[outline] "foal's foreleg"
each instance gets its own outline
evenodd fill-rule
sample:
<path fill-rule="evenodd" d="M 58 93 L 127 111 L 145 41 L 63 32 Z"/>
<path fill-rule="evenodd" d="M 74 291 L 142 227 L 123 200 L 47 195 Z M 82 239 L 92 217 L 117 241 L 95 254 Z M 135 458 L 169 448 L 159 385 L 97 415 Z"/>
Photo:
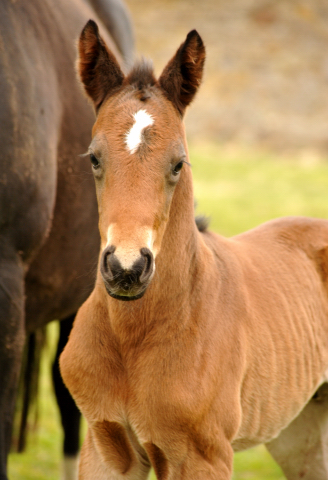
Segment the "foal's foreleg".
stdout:
<path fill-rule="evenodd" d="M 89 428 L 81 450 L 78 480 L 147 480 L 150 468 L 150 464 L 146 461 L 140 459 L 127 442 L 119 428 L 115 427 L 118 424 L 112 424 L 116 430 L 115 440 L 105 435 L 105 431 L 101 431 L 102 427 L 96 432 L 91 433 Z"/>
<path fill-rule="evenodd" d="M 158 446 L 147 442 L 144 446 L 155 472 L 157 480 L 230 480 L 232 475 L 233 451 L 230 442 L 224 439 L 217 445 L 215 449 L 204 443 L 197 441 L 197 438 L 188 438 L 184 444 L 177 442 L 173 437 L 171 442 L 172 446 L 166 451 L 161 450 Z"/>
<path fill-rule="evenodd" d="M 319 389 L 317 393 L 314 397 L 306 406 L 296 419 L 275 439 L 266 445 L 269 451 L 282 469 L 288 480 L 294 480 L 298 479 L 307 480 L 327 480 L 328 476 L 328 384 L 324 384 Z"/>
<path fill-rule="evenodd" d="M 169 474 L 166 476 L 157 475 L 158 480 L 227 480 L 231 480 L 232 476 L 232 456 L 231 461 L 227 462 L 220 458 L 213 462 L 209 461 L 197 453 L 190 455 L 186 461 L 181 466 L 175 467 L 169 466 Z"/>

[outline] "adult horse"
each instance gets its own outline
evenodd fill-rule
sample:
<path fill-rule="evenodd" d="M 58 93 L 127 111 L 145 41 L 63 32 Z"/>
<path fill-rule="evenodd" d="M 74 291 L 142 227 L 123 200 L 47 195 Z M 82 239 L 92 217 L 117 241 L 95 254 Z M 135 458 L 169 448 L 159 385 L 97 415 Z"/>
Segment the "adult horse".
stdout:
<path fill-rule="evenodd" d="M 92 109 L 77 86 L 74 68 L 75 41 L 81 26 L 88 18 L 100 15 L 104 25 L 111 27 L 115 43 L 103 27 L 108 40 L 119 56 L 130 62 L 133 49 L 131 26 L 126 10 L 119 0 L 69 0 L 41 0 L 27 1 L 19 0 L 14 2 L 4 1 L 0 3 L 0 135 L 1 151 L 0 184 L 0 366 L 1 373 L 0 392 L 0 479 L 6 479 L 6 461 L 11 442 L 12 422 L 18 378 L 26 333 L 54 319 L 62 319 L 73 315 L 91 291 L 94 279 L 93 269 L 99 248 L 98 217 L 93 182 L 82 163 L 76 157 L 86 149 L 89 128 L 94 120 Z"/>
<path fill-rule="evenodd" d="M 204 44 L 196 31 L 191 31 L 157 81 L 148 65 L 138 65 L 125 77 L 113 54 L 104 46 L 95 23 L 89 22 L 83 30 L 79 45 L 79 68 L 81 79 L 97 110 L 97 117 L 89 150 L 97 191 L 101 245 L 96 285 L 91 295 L 78 312 L 69 341 L 60 359 L 63 378 L 88 422 L 88 433 L 81 452 L 80 480 L 145 480 L 152 464 L 159 480 L 227 480 L 231 478 L 234 451 L 265 442 L 289 479 L 325 480 L 328 476 L 328 399 L 327 390 L 328 348 L 328 220 L 289 218 L 275 220 L 229 240 L 208 231 L 200 232 L 194 222 L 192 179 L 182 118 L 200 83 L 205 56 Z M 99 63 L 107 68 L 94 68 Z"/>

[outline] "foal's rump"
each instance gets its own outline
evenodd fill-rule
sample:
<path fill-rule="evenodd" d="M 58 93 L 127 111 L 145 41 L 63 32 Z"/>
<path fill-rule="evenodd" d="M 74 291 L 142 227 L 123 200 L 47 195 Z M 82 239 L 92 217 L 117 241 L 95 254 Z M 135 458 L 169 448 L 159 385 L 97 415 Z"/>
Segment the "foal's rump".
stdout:
<path fill-rule="evenodd" d="M 231 244 L 233 250 L 238 251 L 241 272 L 244 278 L 246 314 L 243 320 L 243 328 L 246 345 L 245 352 L 246 357 L 244 374 L 241 390 L 242 423 L 233 446 L 236 451 L 259 443 L 264 443 L 278 435 L 300 412 L 326 378 L 328 367 L 328 306 L 326 273 L 328 262 L 326 247 L 328 243 L 328 221 L 300 218 L 286 218 L 267 223 L 244 234 L 234 237 Z"/>

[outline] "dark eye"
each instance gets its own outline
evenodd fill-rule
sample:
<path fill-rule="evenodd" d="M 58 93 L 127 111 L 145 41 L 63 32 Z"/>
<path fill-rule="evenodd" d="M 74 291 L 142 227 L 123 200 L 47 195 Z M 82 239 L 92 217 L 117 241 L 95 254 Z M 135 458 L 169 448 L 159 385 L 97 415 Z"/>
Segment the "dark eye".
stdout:
<path fill-rule="evenodd" d="M 178 175 L 178 174 L 182 168 L 183 167 L 183 163 L 182 161 L 178 163 L 177 163 L 173 169 L 172 173 L 174 174 L 172 175 Z"/>
<path fill-rule="evenodd" d="M 100 165 L 100 164 L 96 157 L 94 156 L 96 155 L 90 154 L 90 158 L 92 166 L 94 169 L 98 169 Z"/>

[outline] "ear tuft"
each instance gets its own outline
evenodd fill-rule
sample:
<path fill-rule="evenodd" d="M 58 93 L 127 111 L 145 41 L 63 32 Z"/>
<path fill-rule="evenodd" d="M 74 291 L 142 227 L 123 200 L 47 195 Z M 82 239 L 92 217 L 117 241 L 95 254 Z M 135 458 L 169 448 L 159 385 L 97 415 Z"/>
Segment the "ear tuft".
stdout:
<path fill-rule="evenodd" d="M 181 115 L 183 115 L 186 107 L 191 103 L 198 89 L 202 79 L 203 70 L 205 59 L 205 47 L 201 38 L 196 30 L 192 30 L 187 36 L 185 41 L 179 48 L 174 56 L 164 69 L 159 79 L 159 83 L 167 97 L 175 106 Z"/>
<path fill-rule="evenodd" d="M 96 110 L 98 110 L 106 97 L 122 85 L 124 79 L 124 75 L 114 55 L 107 47 L 100 35 L 97 24 L 93 20 L 89 20 L 82 31 L 79 41 L 78 48 L 79 55 L 78 60 L 78 71 L 83 85 L 87 94 L 94 103 Z"/>

